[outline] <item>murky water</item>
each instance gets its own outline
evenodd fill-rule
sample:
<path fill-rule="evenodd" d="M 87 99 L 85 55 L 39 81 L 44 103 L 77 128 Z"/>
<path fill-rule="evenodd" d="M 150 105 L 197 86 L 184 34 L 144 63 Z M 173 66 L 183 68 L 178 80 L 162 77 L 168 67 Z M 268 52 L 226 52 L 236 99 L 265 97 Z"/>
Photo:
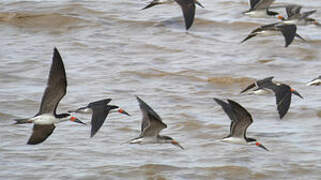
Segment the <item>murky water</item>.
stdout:
<path fill-rule="evenodd" d="M 0 5 L 0 102 L 0 166 L 0 179 L 176 179 L 321 179 L 321 142 L 320 87 L 306 87 L 305 83 L 319 75 L 321 64 L 321 29 L 314 26 L 299 27 L 297 32 L 308 41 L 295 40 L 288 48 L 284 48 L 284 39 L 280 36 L 262 38 L 256 37 L 241 45 L 240 42 L 251 30 L 260 25 L 275 22 L 275 18 L 265 19 L 245 17 L 239 13 L 248 9 L 247 0 L 203 0 L 204 9 L 198 7 L 195 22 L 191 29 L 186 33 L 180 8 L 176 4 L 159 6 L 143 11 L 139 10 L 149 2 L 140 0 L 76 1 L 68 0 L 52 1 L 35 1 L 1 0 Z M 58 124 L 54 132 L 44 143 L 34 146 L 25 145 L 32 131 L 32 125 L 13 125 L 12 119 L 32 116 L 37 113 L 46 82 L 51 61 L 53 46 L 58 48 L 64 60 L 68 81 L 68 92 L 59 105 L 58 111 L 63 112 L 85 105 L 89 102 L 109 97 L 114 99 L 111 104 L 119 105 L 133 115 L 129 117 L 111 113 L 105 124 L 94 138 L 89 138 L 90 127 L 67 122 Z M 256 147 L 229 144 L 218 141 L 228 134 L 230 121 L 223 111 L 211 98 L 232 98 L 247 108 L 254 118 L 254 123 L 248 128 L 248 136 L 258 138 L 271 152 L 267 152 Z M 158 112 L 168 126 L 162 133 L 174 137 L 184 146 L 185 151 L 170 145 L 131 145 L 123 143 L 139 134 L 141 115 L 135 95 L 139 96 Z M 253 80 L 275 75 L 275 80 L 289 84 L 304 96 L 303 100 L 293 96 L 290 111 L 283 120 L 278 119 L 274 96 L 261 96 L 239 95 L 240 90 Z M 312 16 L 321 22 L 321 2 L 314 0 L 285 0 L 278 3 L 298 3 L 306 6 L 302 11 L 314 9 L 319 11 Z M 78 115 L 85 123 L 90 121 L 90 115 Z"/>

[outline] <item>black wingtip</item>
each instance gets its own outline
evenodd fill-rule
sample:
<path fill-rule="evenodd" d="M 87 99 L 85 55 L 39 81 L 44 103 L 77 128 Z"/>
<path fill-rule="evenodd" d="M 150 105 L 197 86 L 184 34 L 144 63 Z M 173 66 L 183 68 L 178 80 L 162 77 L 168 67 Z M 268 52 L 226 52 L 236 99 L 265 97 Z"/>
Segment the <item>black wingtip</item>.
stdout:
<path fill-rule="evenodd" d="M 135 95 L 136 98 L 138 102 L 143 102 L 141 98 L 139 96 Z"/>
<path fill-rule="evenodd" d="M 61 55 L 60 54 L 57 48 L 55 46 L 54 48 L 53 59 L 60 59 L 62 61 Z"/>
<path fill-rule="evenodd" d="M 213 98 L 214 101 L 218 104 L 220 104 L 221 102 L 225 102 L 217 98 Z"/>
<path fill-rule="evenodd" d="M 54 54 L 60 54 L 57 48 L 55 46 L 54 49 Z"/>
<path fill-rule="evenodd" d="M 29 141 L 25 144 L 30 145 L 35 145 L 40 143 L 32 143 Z"/>
<path fill-rule="evenodd" d="M 294 35 L 303 41 L 306 41 L 303 37 L 296 33 L 296 35 Z"/>
<path fill-rule="evenodd" d="M 97 132 L 98 131 L 93 131 L 92 129 L 90 136 L 90 138 L 93 138 Z"/>
<path fill-rule="evenodd" d="M 279 110 L 279 118 L 282 119 L 285 115 L 287 113 L 281 113 Z"/>
<path fill-rule="evenodd" d="M 250 39 L 255 36 L 257 35 L 255 34 L 249 34 L 247 37 L 240 42 L 241 44 L 246 41 Z"/>
<path fill-rule="evenodd" d="M 143 8 L 142 7 L 141 11 L 152 7 L 160 3 L 155 3 L 153 0 L 152 2 Z"/>
<path fill-rule="evenodd" d="M 213 99 L 216 103 L 222 107 L 223 107 L 224 110 L 224 107 L 228 106 L 228 103 L 227 103 L 222 100 L 217 98 L 213 98 Z M 227 114 L 228 114 L 228 113 L 227 112 Z"/>

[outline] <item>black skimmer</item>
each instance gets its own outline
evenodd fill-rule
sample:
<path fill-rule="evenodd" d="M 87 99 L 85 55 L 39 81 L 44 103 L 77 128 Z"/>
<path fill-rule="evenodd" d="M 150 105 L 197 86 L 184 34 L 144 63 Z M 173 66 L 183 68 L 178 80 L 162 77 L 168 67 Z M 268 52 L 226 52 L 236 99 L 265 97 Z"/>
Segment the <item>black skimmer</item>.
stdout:
<path fill-rule="evenodd" d="M 290 108 L 291 100 L 292 93 L 298 96 L 303 99 L 303 98 L 296 90 L 285 84 L 277 83 L 272 82 L 273 77 L 269 77 L 264 79 L 256 81 L 256 82 L 250 85 L 245 89 L 242 91 L 241 92 L 241 93 L 245 92 L 250 89 L 256 86 L 257 86 L 257 89 L 254 91 L 261 91 L 261 90 L 270 92 L 269 90 L 273 91 L 276 97 L 276 101 L 278 112 L 281 120 Z M 254 94 L 258 94 L 260 93 L 256 93 Z"/>
<path fill-rule="evenodd" d="M 140 108 L 142 112 L 143 117 L 141 127 L 141 133 L 138 137 L 133 139 L 128 142 L 131 144 L 153 144 L 158 143 L 162 144 L 165 143 L 169 143 L 179 147 L 179 148 L 184 149 L 177 141 L 172 138 L 168 136 L 163 136 L 159 135 L 160 131 L 163 129 L 167 128 L 166 124 L 162 122 L 162 120 L 158 114 L 148 105 L 142 100 L 138 97 L 137 96 L 137 100 L 139 103 Z"/>
<path fill-rule="evenodd" d="M 296 5 L 288 5 L 286 8 L 287 18 L 286 18 L 283 16 L 279 15 L 278 18 L 279 19 L 283 21 L 281 22 L 288 24 L 305 25 L 314 24 L 320 26 L 321 26 L 315 19 L 311 18 L 308 17 L 316 12 L 316 10 L 309 11 L 301 13 L 302 6 Z"/>
<path fill-rule="evenodd" d="M 44 141 L 51 135 L 55 128 L 55 124 L 61 122 L 69 120 L 75 122 L 85 124 L 78 119 L 67 113 L 56 114 L 56 110 L 59 103 L 66 93 L 67 82 L 66 77 L 64 65 L 61 57 L 57 49 L 54 48 L 53 58 L 46 89 L 43 95 L 39 111 L 34 117 L 25 119 L 16 119 L 16 124 L 29 123 L 34 123 L 32 134 L 27 143 L 28 144 L 38 144 Z"/>
<path fill-rule="evenodd" d="M 243 13 L 250 16 L 255 17 L 259 17 L 274 16 L 280 14 L 277 12 L 269 11 L 269 8 L 271 5 L 275 0 L 249 0 L 250 9 L 244 12 Z"/>
<path fill-rule="evenodd" d="M 317 86 L 321 85 L 321 75 L 316 78 L 307 83 L 307 86 Z"/>
<path fill-rule="evenodd" d="M 262 36 L 266 36 L 279 35 L 280 33 L 284 36 L 285 40 L 285 47 L 287 47 L 291 44 L 294 39 L 294 37 L 297 37 L 303 40 L 304 40 L 301 36 L 296 33 L 297 28 L 295 24 L 285 24 L 281 22 L 280 23 L 276 23 L 265 25 L 263 25 L 259 27 L 254 30 L 242 41 L 240 42 L 242 43 L 253 37 L 258 36 L 256 35 Z"/>
<path fill-rule="evenodd" d="M 106 119 L 108 114 L 112 112 L 117 112 L 130 116 L 127 112 L 117 106 L 113 105 L 108 105 L 108 103 L 113 99 L 105 99 L 101 100 L 89 103 L 87 106 L 76 109 L 78 110 L 70 111 L 67 112 L 73 112 L 77 113 L 88 114 L 88 113 L 92 114 L 91 123 L 91 137 L 92 137 L 96 134 L 103 124 Z"/>
<path fill-rule="evenodd" d="M 216 103 L 220 105 L 231 120 L 230 129 L 230 134 L 222 139 L 222 141 L 231 143 L 240 144 L 244 144 L 255 145 L 267 151 L 269 151 L 269 150 L 255 139 L 246 137 L 246 132 L 248 127 L 252 124 L 253 120 L 251 114 L 243 107 L 239 104 L 232 100 L 227 100 L 228 103 L 216 98 L 213 99 L 217 102 Z"/>
<path fill-rule="evenodd" d="M 192 25 L 194 20 L 195 12 L 195 4 L 199 5 L 200 7 L 204 8 L 204 6 L 196 0 L 153 0 L 153 1 L 142 9 L 143 10 L 152 7 L 156 5 L 163 4 L 167 4 L 171 3 L 175 1 L 178 5 L 179 4 L 182 10 L 184 18 L 186 30 L 188 30 Z"/>

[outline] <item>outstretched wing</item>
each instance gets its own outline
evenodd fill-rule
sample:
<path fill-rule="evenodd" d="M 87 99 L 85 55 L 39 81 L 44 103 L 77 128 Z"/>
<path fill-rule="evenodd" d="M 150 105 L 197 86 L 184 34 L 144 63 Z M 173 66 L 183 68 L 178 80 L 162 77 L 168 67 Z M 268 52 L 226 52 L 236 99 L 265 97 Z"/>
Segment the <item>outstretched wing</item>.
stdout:
<path fill-rule="evenodd" d="M 243 107 L 239 104 L 234 101 L 230 100 L 228 100 L 228 104 L 229 103 L 234 114 L 237 119 L 233 125 L 232 124 L 230 135 L 233 137 L 246 137 L 246 133 L 247 129 L 252 123 L 253 121 L 251 116 L 249 112 Z"/>
<path fill-rule="evenodd" d="M 56 109 L 60 101 L 66 93 L 67 82 L 66 77 L 64 65 L 61 57 L 57 49 L 55 47 L 51 67 L 47 84 L 47 87 L 43 95 L 41 102 L 40 108 L 38 114 L 50 113 L 54 113 L 55 114 Z"/>
<path fill-rule="evenodd" d="M 276 103 L 280 118 L 281 119 L 283 118 L 288 111 L 290 107 L 291 102 L 291 98 L 292 94 L 291 89 L 288 85 L 282 84 L 277 88 L 277 90 L 275 92 L 276 99 Z"/>
<path fill-rule="evenodd" d="M 194 20 L 195 12 L 195 4 L 194 0 L 175 0 L 181 7 L 183 13 L 185 24 L 186 30 L 188 30 L 192 25 Z"/>
<path fill-rule="evenodd" d="M 98 101 L 92 102 L 88 104 L 88 107 L 91 107 L 101 105 L 105 105 L 109 104 L 109 102 L 113 99 L 109 98 L 107 99 L 100 100 Z"/>
<path fill-rule="evenodd" d="M 248 85 L 245 89 L 240 92 L 243 93 L 249 90 L 250 89 L 254 88 L 255 87 L 256 87 L 255 83 L 251 83 L 253 84 Z"/>
<path fill-rule="evenodd" d="M 93 106 L 91 106 L 91 108 L 93 112 L 91 120 L 91 137 L 93 137 L 98 131 L 104 123 L 110 110 L 113 109 L 118 108 L 118 106 L 110 106 L 104 103 L 100 104 L 97 104 Z"/>
<path fill-rule="evenodd" d="M 33 145 L 38 144 L 44 141 L 51 135 L 55 128 L 55 126 L 54 124 L 44 125 L 34 124 L 33 129 L 33 130 L 32 134 L 27 143 L 28 144 Z"/>
<path fill-rule="evenodd" d="M 222 107 L 225 113 L 227 114 L 231 121 L 230 128 L 230 133 L 231 135 L 232 128 L 234 125 L 234 124 L 237 120 L 237 119 L 232 109 L 231 105 L 219 99 L 215 98 L 214 99 L 218 105 L 219 104 Z"/>
<path fill-rule="evenodd" d="M 270 7 L 271 5 L 275 0 L 257 0 L 252 3 L 256 3 L 250 8 L 257 9 L 266 9 Z"/>
<path fill-rule="evenodd" d="M 162 121 L 158 114 L 149 106 L 142 100 L 138 97 L 137 98 L 138 102 L 143 115 L 143 117 L 141 129 L 141 135 L 139 136 L 157 136 L 161 130 L 167 127 L 168 126 L 164 123 Z"/>
<path fill-rule="evenodd" d="M 302 13 L 302 17 L 303 19 L 306 18 L 311 15 L 315 13 L 316 11 L 317 10 L 314 10 L 310 11 Z"/>
<path fill-rule="evenodd" d="M 300 14 L 300 12 L 302 8 L 302 6 L 296 5 L 290 5 L 286 7 L 286 11 L 288 18 L 289 18 L 296 15 Z"/>
<path fill-rule="evenodd" d="M 276 27 L 281 31 L 281 32 L 283 35 L 285 39 L 285 47 L 287 47 L 291 44 L 294 39 L 295 35 L 296 37 L 296 32 L 297 28 L 295 24 L 281 24 Z"/>

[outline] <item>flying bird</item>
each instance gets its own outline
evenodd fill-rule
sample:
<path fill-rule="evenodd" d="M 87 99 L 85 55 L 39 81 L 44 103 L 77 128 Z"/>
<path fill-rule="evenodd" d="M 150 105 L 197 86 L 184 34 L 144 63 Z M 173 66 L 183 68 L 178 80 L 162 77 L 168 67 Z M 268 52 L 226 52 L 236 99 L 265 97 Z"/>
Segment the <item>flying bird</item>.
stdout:
<path fill-rule="evenodd" d="M 241 91 L 241 93 L 243 93 L 255 87 L 258 87 L 253 91 L 266 91 L 268 92 L 273 91 L 276 97 L 276 103 L 280 119 L 282 119 L 288 111 L 290 107 L 292 94 L 294 94 L 298 96 L 303 99 L 303 98 L 296 90 L 292 88 L 288 85 L 279 83 L 275 83 L 272 81 L 273 77 L 272 75 L 272 77 L 268 77 L 261 80 L 259 80 L 249 85 L 248 87 Z M 253 93 L 256 94 L 262 94 L 260 93 Z"/>
<path fill-rule="evenodd" d="M 227 99 L 227 103 L 219 99 L 215 98 L 214 99 L 218 105 L 219 104 L 223 109 L 226 114 L 227 114 L 231 121 L 230 128 L 230 134 L 222 139 L 223 142 L 227 142 L 236 144 L 240 144 L 255 145 L 267 151 L 269 151 L 263 144 L 259 143 L 256 139 L 247 137 L 246 132 L 249 126 L 252 124 L 253 120 L 251 115 L 246 109 L 236 102 L 232 100 Z"/>
<path fill-rule="evenodd" d="M 113 99 L 104 99 L 102 100 L 101 100 L 89 103 L 87 106 L 76 109 L 78 110 L 69 111 L 67 112 L 72 112 L 86 114 L 90 113 L 92 114 L 91 123 L 91 137 L 93 137 L 98 131 L 106 120 L 108 114 L 113 112 L 117 112 L 130 116 L 127 112 L 117 106 L 113 105 L 108 105 L 108 103 Z"/>
<path fill-rule="evenodd" d="M 278 19 L 282 20 L 283 23 L 290 24 L 303 25 L 314 24 L 318 26 L 321 26 L 315 19 L 311 18 L 308 17 L 316 12 L 316 10 L 309 11 L 301 13 L 302 6 L 296 5 L 287 5 L 286 8 L 287 18 L 286 18 L 283 16 L 280 15 L 279 14 Z"/>
<path fill-rule="evenodd" d="M 194 20 L 195 14 L 195 4 L 199 5 L 200 7 L 204 8 L 204 6 L 196 0 L 153 0 L 153 1 L 142 9 L 142 10 L 147 9 L 156 5 L 165 4 L 169 4 L 174 2 L 175 1 L 181 7 L 183 14 L 185 23 L 185 27 L 187 31 L 192 25 Z"/>
<path fill-rule="evenodd" d="M 316 78 L 307 83 L 307 86 L 317 86 L 321 85 L 321 75 Z"/>
<path fill-rule="evenodd" d="M 47 86 L 43 95 L 39 111 L 35 116 L 31 118 L 21 119 L 16 119 L 16 124 L 30 123 L 34 123 L 32 134 L 27 143 L 28 144 L 38 144 L 46 140 L 53 132 L 55 128 L 55 124 L 58 123 L 69 120 L 75 122 L 85 124 L 75 117 L 68 113 L 57 114 L 56 111 L 58 105 L 60 101 L 66 94 L 67 83 L 64 65 L 61 57 L 57 49 L 54 48 L 52 63 L 50 70 L 48 79 Z"/>
<path fill-rule="evenodd" d="M 253 37 L 258 36 L 256 35 L 263 36 L 269 36 L 282 34 L 284 36 L 285 40 L 285 47 L 287 47 L 291 44 L 294 39 L 294 37 L 297 37 L 303 40 L 304 40 L 300 35 L 296 33 L 297 29 L 296 25 L 294 24 L 287 24 L 283 23 L 279 22 L 281 23 L 276 23 L 265 25 L 263 25 L 259 27 L 254 30 L 242 41 L 240 42 L 242 43 Z"/>
<path fill-rule="evenodd" d="M 137 96 L 137 100 L 141 109 L 143 117 L 141 127 L 141 132 L 139 136 L 129 141 L 130 144 L 155 144 L 157 143 L 162 144 L 167 143 L 172 144 L 182 149 L 184 149 L 177 141 L 172 138 L 173 137 L 159 135 L 160 131 L 166 128 L 167 128 L 167 126 L 162 120 L 158 114 L 148 105 L 141 99 Z"/>

